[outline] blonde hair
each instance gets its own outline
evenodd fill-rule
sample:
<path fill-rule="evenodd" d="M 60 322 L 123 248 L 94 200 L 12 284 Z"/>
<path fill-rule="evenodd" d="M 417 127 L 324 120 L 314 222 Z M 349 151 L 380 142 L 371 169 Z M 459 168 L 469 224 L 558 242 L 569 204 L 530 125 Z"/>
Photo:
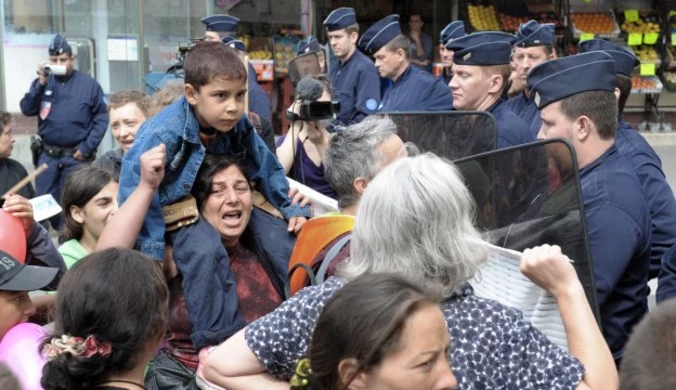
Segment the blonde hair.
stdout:
<path fill-rule="evenodd" d="M 154 95 L 152 97 L 150 104 L 149 117 L 152 117 L 156 115 L 166 107 L 170 105 L 180 98 L 184 93 L 184 85 L 183 81 L 173 80 L 168 82 Z"/>

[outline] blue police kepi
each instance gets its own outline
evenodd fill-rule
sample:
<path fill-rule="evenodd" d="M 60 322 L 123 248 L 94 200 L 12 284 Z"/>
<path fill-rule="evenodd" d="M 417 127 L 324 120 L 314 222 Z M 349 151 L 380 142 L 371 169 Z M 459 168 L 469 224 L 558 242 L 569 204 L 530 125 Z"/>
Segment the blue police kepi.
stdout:
<path fill-rule="evenodd" d="M 676 264 L 664 267 L 662 263 L 674 260 L 664 256 L 667 251 L 676 244 L 676 200 L 663 172 L 661 161 L 657 154 L 641 134 L 624 120 L 620 111 L 615 143 L 618 149 L 630 162 L 640 181 L 650 209 L 652 225 L 651 263 L 650 280 L 659 276 L 657 295 L 657 303 L 676 296 Z M 634 55 L 623 47 L 608 41 L 597 39 L 580 42 L 579 47 L 581 52 L 602 51 L 612 56 L 615 61 L 617 78 L 624 78 L 626 85 L 631 86 L 631 77 L 634 70 L 640 63 Z"/>
<path fill-rule="evenodd" d="M 563 119 L 543 128 L 542 134 L 552 137 L 562 136 L 567 137 L 573 142 L 577 153 L 585 218 L 594 271 L 597 298 L 600 308 L 603 333 L 616 362 L 620 360 L 631 331 L 647 311 L 648 279 L 651 239 L 651 222 L 650 213 L 639 180 L 630 163 L 619 151 L 614 142 L 615 118 L 607 119 L 606 123 L 594 122 L 592 111 L 611 110 L 617 107 L 613 93 L 615 88 L 615 62 L 609 55 L 601 52 L 590 52 L 547 62 L 533 68 L 528 77 L 528 83 L 535 103 L 542 112 L 543 121 L 561 116 L 562 107 L 550 104 L 579 94 L 597 90 L 593 102 L 581 108 L 579 115 L 586 115 L 586 133 L 577 121 L 583 117 Z"/>
<path fill-rule="evenodd" d="M 451 111 L 453 106 L 451 90 L 438 78 L 410 64 L 406 57 L 401 66 L 402 74 L 384 75 L 381 68 L 381 76 L 391 78 L 394 83 L 385 91 L 379 111 L 383 113 L 392 112 L 435 111 Z M 367 30 L 360 39 L 358 45 L 364 51 L 375 56 L 390 49 L 385 46 L 402 35 L 398 20 L 399 15 L 391 15 L 379 21 Z M 385 55 L 396 55 L 398 54 L 386 51 Z"/>
<path fill-rule="evenodd" d="M 552 46 L 555 36 L 554 24 L 540 24 L 533 20 L 521 25 L 515 36 L 516 40 L 513 47 L 525 48 L 539 46 Z M 524 88 L 524 91 L 511 98 L 507 102 L 507 107 L 525 121 L 533 132 L 536 138 L 541 125 L 540 113 L 533 101 L 529 97 L 528 90 Z"/>
<path fill-rule="evenodd" d="M 440 45 L 444 47 L 448 44 L 454 40 L 462 37 L 466 35 L 466 32 L 464 22 L 460 20 L 449 23 L 440 33 L 440 39 L 439 41 Z M 452 72 L 450 67 L 444 67 L 439 77 L 443 80 L 447 86 L 452 77 Z"/>
<path fill-rule="evenodd" d="M 372 61 L 365 55 L 358 50 L 355 44 L 350 43 L 351 50 L 341 57 L 336 57 L 331 64 L 329 75 L 334 91 L 334 99 L 340 102 L 340 111 L 338 115 L 338 120 L 346 125 L 357 123 L 367 116 L 376 113 L 380 103 L 380 77 Z M 357 24 L 354 8 L 344 7 L 332 11 L 323 22 L 324 26 L 329 33 L 345 29 Z M 346 30 L 345 35 L 350 35 Z"/>
<path fill-rule="evenodd" d="M 445 46 L 450 50 L 454 50 L 453 60 L 455 72 L 459 74 L 463 72 L 463 66 L 469 71 L 470 67 L 492 67 L 501 66 L 505 68 L 502 75 L 504 89 L 508 77 L 511 54 L 511 43 L 515 37 L 501 32 L 480 32 L 467 35 L 453 41 Z M 476 94 L 478 91 L 469 91 L 463 85 L 462 80 L 455 80 L 456 75 L 450 84 L 454 94 L 459 94 L 455 102 L 455 108 L 461 110 L 481 110 L 490 112 L 495 118 L 497 124 L 498 148 L 519 145 L 535 141 L 535 137 L 529 129 L 527 124 L 506 106 L 506 101 L 502 96 L 502 90 L 478 92 L 487 96 L 472 100 L 483 101 L 489 107 L 476 106 L 470 101 L 463 101 L 460 94 Z"/>
<path fill-rule="evenodd" d="M 257 74 L 252 64 L 248 62 L 248 82 L 247 84 L 249 96 L 249 100 L 248 107 L 249 111 L 254 113 L 272 124 L 272 115 L 271 104 L 269 96 L 257 82 Z M 243 54 L 247 53 L 246 45 L 242 41 L 229 37 L 224 37 L 222 40 L 223 43 Z"/>

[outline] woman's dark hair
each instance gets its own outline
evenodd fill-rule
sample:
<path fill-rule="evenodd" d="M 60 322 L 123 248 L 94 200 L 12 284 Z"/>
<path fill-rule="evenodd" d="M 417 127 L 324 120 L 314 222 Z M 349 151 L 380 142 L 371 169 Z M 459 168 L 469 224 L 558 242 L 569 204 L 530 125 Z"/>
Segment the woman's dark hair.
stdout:
<path fill-rule="evenodd" d="M 233 166 L 236 166 L 242 173 L 247 181 L 250 181 L 245 169 L 234 159 L 230 157 L 222 155 L 207 155 L 201 165 L 191 191 L 191 194 L 195 197 L 198 208 L 201 210 L 212 189 L 213 178 L 216 174 Z"/>
<path fill-rule="evenodd" d="M 68 352 L 61 353 L 54 359 L 47 362 L 43 369 L 42 386 L 45 390 L 75 390 L 89 388 L 106 380 L 110 375 L 127 372 L 139 363 L 139 355 L 151 341 L 158 340 L 164 334 L 168 321 L 168 290 L 159 263 L 131 249 L 111 248 L 87 256 L 74 265 L 60 282 L 55 312 L 55 332 L 50 336 L 57 339 L 64 335 L 85 339 L 93 335 L 99 343 L 110 343 L 113 352 L 107 356 L 96 354 L 90 357 L 75 356 Z"/>
<path fill-rule="evenodd" d="M 0 110 L 0 136 L 3 132 L 4 134 L 5 127 L 9 125 L 11 123 L 12 119 L 12 115 L 9 113 L 5 111 Z"/>
<path fill-rule="evenodd" d="M 311 383 L 312 390 L 330 390 L 347 388 L 348 383 L 342 383 L 338 370 L 339 363 L 345 359 L 355 359 L 359 365 L 354 375 L 369 370 L 377 366 L 389 352 L 396 348 L 407 320 L 414 312 L 427 305 L 438 305 L 442 299 L 439 289 L 429 290 L 399 274 L 365 274 L 348 283 L 329 300 L 318 319 L 313 334 L 309 355 L 312 372 Z"/>
<path fill-rule="evenodd" d="M 72 239 L 80 239 L 83 233 L 83 229 L 81 224 L 72 218 L 70 208 L 74 206 L 82 208 L 108 184 L 116 180 L 113 174 L 105 170 L 91 166 L 87 166 L 77 170 L 69 175 L 65 183 L 61 198 L 61 205 L 63 209 L 64 219 L 64 225 L 59 234 L 59 243 L 63 243 Z"/>

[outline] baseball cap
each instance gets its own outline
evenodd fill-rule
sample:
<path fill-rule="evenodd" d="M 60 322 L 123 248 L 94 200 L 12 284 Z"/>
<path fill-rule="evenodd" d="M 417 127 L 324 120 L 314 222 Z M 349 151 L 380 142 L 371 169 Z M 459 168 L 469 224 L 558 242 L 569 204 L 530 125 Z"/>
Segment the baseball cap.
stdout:
<path fill-rule="evenodd" d="M 0 291 L 31 291 L 43 288 L 50 284 L 55 278 L 59 269 L 50 267 L 30 266 L 22 264 L 6 252 L 0 250 Z"/>

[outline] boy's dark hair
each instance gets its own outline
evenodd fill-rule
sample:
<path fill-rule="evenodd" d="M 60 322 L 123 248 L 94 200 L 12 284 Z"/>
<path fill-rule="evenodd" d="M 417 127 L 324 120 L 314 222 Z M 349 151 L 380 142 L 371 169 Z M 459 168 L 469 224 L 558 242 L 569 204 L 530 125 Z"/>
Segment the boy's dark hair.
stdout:
<path fill-rule="evenodd" d="M 185 83 L 191 85 L 197 92 L 203 86 L 208 84 L 213 80 L 217 78 L 232 80 L 242 80 L 246 82 L 247 78 L 247 71 L 242 60 L 235 50 L 220 42 L 206 41 L 197 43 L 188 53 L 184 63 Z"/>
<path fill-rule="evenodd" d="M 672 389 L 676 388 L 676 299 L 672 299 L 660 304 L 643 319 L 634 329 L 626 347 L 620 369 L 620 390 L 653 390 Z"/>
<path fill-rule="evenodd" d="M 222 155 L 207 155 L 204 160 L 199 170 L 192 188 L 191 193 L 195 197 L 198 208 L 201 210 L 212 189 L 213 178 L 216 174 L 229 168 L 232 166 L 236 166 L 242 173 L 247 181 L 250 181 L 245 169 L 234 159 L 230 157 Z"/>
<path fill-rule="evenodd" d="M 632 82 L 631 78 L 625 75 L 618 74 L 616 77 L 616 86 L 620 92 L 620 96 L 618 100 L 618 114 L 623 113 L 626 103 L 631 93 L 632 86 Z"/>
<path fill-rule="evenodd" d="M 82 208 L 108 184 L 116 180 L 112 173 L 96 167 L 90 166 L 81 168 L 69 175 L 65 183 L 61 199 L 61 203 L 63 210 L 64 220 L 64 224 L 59 234 L 59 242 L 63 243 L 74 238 L 78 240 L 82 237 L 83 231 L 82 225 L 73 219 L 70 210 L 72 206 Z"/>
<path fill-rule="evenodd" d="M 9 113 L 5 111 L 0 110 L 0 134 L 4 133 L 5 127 L 9 125 L 12 120 L 12 115 Z"/>
<path fill-rule="evenodd" d="M 76 356 L 64 351 L 43 366 L 41 385 L 46 390 L 76 390 L 93 388 L 112 375 L 127 372 L 139 364 L 138 359 L 149 343 L 162 337 L 168 325 L 168 302 L 169 294 L 159 262 L 130 249 L 110 248 L 90 255 L 77 262 L 66 274 L 60 283 L 55 312 L 55 330 L 50 337 L 59 338 L 64 335 L 85 339 L 93 335 L 98 343 L 110 343 L 112 353 L 107 356 L 97 353 L 90 357 Z"/>
<path fill-rule="evenodd" d="M 365 274 L 348 283 L 329 300 L 318 319 L 313 334 L 309 354 L 312 371 L 312 388 L 325 389 L 334 389 L 347 388 L 348 383 L 342 383 L 338 371 L 339 363 L 345 359 L 355 359 L 359 367 L 354 375 L 374 368 L 394 349 L 398 347 L 403 329 L 408 318 L 419 309 L 427 305 L 438 305 L 441 300 L 441 293 L 435 289 L 431 290 L 399 274 Z"/>
<path fill-rule="evenodd" d="M 586 91 L 565 98 L 561 100 L 561 109 L 563 114 L 570 120 L 575 120 L 581 116 L 587 116 L 593 121 L 596 127 L 600 138 L 606 140 L 614 138 L 617 126 L 618 108 L 613 92 L 605 91 Z"/>
<path fill-rule="evenodd" d="M 399 34 L 388 43 L 385 46 L 386 50 L 393 52 L 397 52 L 400 48 L 405 54 L 406 59 L 410 58 L 409 57 L 409 48 L 412 42 L 405 35 Z"/>
<path fill-rule="evenodd" d="M 123 90 L 110 95 L 108 103 L 108 111 L 119 108 L 130 103 L 136 104 L 137 107 L 141 110 L 143 114 L 147 117 L 149 112 L 150 104 L 149 98 L 143 92 L 136 90 Z"/>

